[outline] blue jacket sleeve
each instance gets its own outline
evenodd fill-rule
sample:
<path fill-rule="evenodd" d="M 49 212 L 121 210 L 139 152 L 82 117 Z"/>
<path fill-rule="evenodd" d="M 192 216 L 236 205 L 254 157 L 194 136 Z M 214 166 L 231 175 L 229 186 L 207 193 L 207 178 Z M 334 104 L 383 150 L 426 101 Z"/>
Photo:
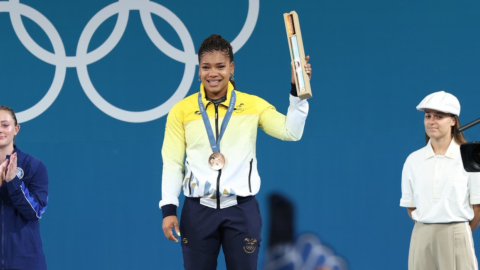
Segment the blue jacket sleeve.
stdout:
<path fill-rule="evenodd" d="M 6 183 L 9 195 L 15 208 L 19 211 L 22 216 L 29 220 L 36 220 L 40 219 L 47 206 L 48 198 L 48 177 L 45 165 L 41 161 L 36 168 L 32 168 L 31 179 L 23 179 L 29 181 L 23 181 L 16 176 L 12 181 Z"/>

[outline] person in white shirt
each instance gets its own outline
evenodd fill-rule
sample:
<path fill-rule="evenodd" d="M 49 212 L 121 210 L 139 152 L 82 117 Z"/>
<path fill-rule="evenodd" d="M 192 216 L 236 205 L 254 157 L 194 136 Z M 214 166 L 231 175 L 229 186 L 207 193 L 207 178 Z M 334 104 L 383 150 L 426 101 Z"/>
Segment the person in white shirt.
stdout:
<path fill-rule="evenodd" d="M 460 104 L 457 98 L 449 93 L 442 91 L 430 94 L 422 100 L 417 109 L 424 112 L 424 122 L 427 145 L 409 155 L 404 165 L 402 175 L 402 197 L 399 205 L 407 208 L 408 214 L 415 223 L 411 238 L 408 262 L 408 270 L 478 270 L 478 264 L 475 254 L 472 233 L 478 226 L 480 222 L 480 173 L 469 173 L 464 170 L 460 152 L 460 145 L 466 142 L 463 133 L 456 131 L 459 127 Z"/>

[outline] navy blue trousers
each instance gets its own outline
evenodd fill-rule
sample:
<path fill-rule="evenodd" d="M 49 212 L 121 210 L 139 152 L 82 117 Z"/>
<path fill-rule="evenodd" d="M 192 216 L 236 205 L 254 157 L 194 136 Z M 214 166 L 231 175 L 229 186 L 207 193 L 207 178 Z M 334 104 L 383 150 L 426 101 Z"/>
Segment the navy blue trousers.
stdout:
<path fill-rule="evenodd" d="M 215 270 L 217 266 L 217 260 L 220 249 L 222 246 L 226 264 L 228 270 L 257 270 L 257 263 L 260 246 L 262 221 L 257 200 L 253 196 L 234 206 L 223 209 L 215 209 L 204 206 L 200 204 L 198 199 L 186 198 L 182 211 L 180 223 L 181 241 L 184 263 L 185 270 Z"/>

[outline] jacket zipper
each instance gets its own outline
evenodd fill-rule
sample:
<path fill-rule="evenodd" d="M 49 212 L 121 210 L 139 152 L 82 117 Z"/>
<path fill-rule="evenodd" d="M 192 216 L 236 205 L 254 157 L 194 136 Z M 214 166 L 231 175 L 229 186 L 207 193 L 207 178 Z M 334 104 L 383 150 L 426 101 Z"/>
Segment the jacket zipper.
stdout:
<path fill-rule="evenodd" d="M 253 157 L 250 162 L 250 168 L 248 180 L 249 188 L 250 193 L 252 193 L 251 182 L 251 177 L 252 169 Z"/>
<path fill-rule="evenodd" d="M 219 170 L 218 173 L 216 187 L 216 193 L 217 205 L 217 209 L 220 209 L 220 182 L 221 170 Z M 219 134 L 218 127 L 218 104 L 215 104 L 215 123 L 216 137 L 217 142 L 218 140 L 218 132 Z"/>
<path fill-rule="evenodd" d="M 1 265 L 2 268 L 0 269 L 5 269 L 5 257 L 4 252 L 5 248 L 4 221 L 4 198 L 4 189 L 2 189 L 0 194 L 1 198 L 0 199 L 2 200 L 1 205 L 2 226 L 1 239 L 1 252 L 2 256 Z"/>
<path fill-rule="evenodd" d="M 192 183 L 190 182 L 192 182 L 192 178 L 193 172 L 191 171 L 189 179 L 189 184 L 188 182 L 189 188 L 189 195 L 192 195 L 191 188 Z"/>
<path fill-rule="evenodd" d="M 219 191 L 220 187 L 220 179 L 222 170 L 219 170 L 218 176 L 217 179 L 217 193 L 216 191 L 217 199 L 217 209 L 220 209 L 220 189 Z"/>
<path fill-rule="evenodd" d="M 2 225 L 1 240 L 1 269 L 5 269 L 5 233 L 4 210 L 5 200 L 4 202 L 5 195 L 4 197 L 5 190 L 5 186 L 2 190 L 1 188 L 0 196 L 1 204 L 1 214 L 2 222 L 1 227 Z M 5 159 L 9 159 L 11 155 L 7 155 Z"/>

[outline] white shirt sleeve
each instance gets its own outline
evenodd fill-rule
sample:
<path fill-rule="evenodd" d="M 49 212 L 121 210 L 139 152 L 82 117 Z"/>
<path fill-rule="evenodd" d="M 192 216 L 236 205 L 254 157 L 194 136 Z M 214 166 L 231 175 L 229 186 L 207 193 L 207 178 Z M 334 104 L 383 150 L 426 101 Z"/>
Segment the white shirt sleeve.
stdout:
<path fill-rule="evenodd" d="M 405 207 L 416 207 L 415 205 L 413 187 L 413 180 L 411 174 L 411 169 L 409 165 L 409 159 L 408 157 L 403 167 L 402 176 L 401 188 L 402 192 L 402 197 L 400 201 L 400 206 Z"/>
<path fill-rule="evenodd" d="M 477 172 L 473 173 L 468 173 L 468 178 L 469 194 L 470 198 L 469 200 L 471 205 L 475 205 L 480 204 L 480 172 Z"/>

